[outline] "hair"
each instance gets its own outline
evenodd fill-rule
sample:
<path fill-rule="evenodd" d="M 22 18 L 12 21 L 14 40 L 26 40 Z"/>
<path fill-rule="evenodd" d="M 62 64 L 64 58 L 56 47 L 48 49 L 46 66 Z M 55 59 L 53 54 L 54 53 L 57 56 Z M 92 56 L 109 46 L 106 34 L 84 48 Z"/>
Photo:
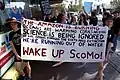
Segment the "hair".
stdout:
<path fill-rule="evenodd" d="M 85 22 L 87 20 L 85 14 L 81 14 L 80 16 L 82 16 Z"/>
<path fill-rule="evenodd" d="M 9 18 L 5 20 L 7 21 L 5 22 L 8 22 L 13 20 L 15 19 Z"/>
<path fill-rule="evenodd" d="M 62 16 L 63 18 L 64 14 L 60 13 L 57 18 L 57 22 L 60 23 L 62 22 Z"/>
<path fill-rule="evenodd" d="M 110 15 L 106 17 L 105 21 L 108 20 L 113 20 L 113 19 L 112 15 Z"/>
<path fill-rule="evenodd" d="M 16 20 L 12 18 L 8 18 L 7 20 L 6 18 L 6 22 L 5 27 L 6 25 L 9 29 L 13 29 L 12 28 L 10 25 L 10 21 L 14 20 Z M 19 29 L 21 27 L 21 23 L 17 22 L 15 23 L 19 23 L 18 24 Z"/>
<path fill-rule="evenodd" d="M 107 12 L 104 12 L 103 16 L 104 15 L 108 16 L 111 15 Z"/>
<path fill-rule="evenodd" d="M 83 17 L 83 19 L 84 25 L 88 25 L 86 16 L 83 14 L 79 15 Z M 82 21 L 80 18 L 79 25 L 81 25 L 81 21 Z"/>
<path fill-rule="evenodd" d="M 91 14 L 91 16 L 96 16 L 96 12 L 94 11 L 92 11 Z"/>
<path fill-rule="evenodd" d="M 6 19 L 6 21 L 5 26 L 9 28 L 10 29 L 12 29 L 10 25 L 9 21 L 14 20 L 11 18 L 10 18 Z"/>

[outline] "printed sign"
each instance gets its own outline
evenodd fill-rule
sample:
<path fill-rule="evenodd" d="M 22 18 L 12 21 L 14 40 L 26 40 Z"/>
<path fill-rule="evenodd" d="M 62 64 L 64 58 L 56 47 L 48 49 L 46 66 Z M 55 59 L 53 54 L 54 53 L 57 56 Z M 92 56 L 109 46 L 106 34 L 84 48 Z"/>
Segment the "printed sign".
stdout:
<path fill-rule="evenodd" d="M 108 29 L 107 27 L 93 26 L 81 26 L 75 25 L 77 26 L 72 25 L 62 24 L 39 21 L 35 21 L 26 19 L 24 19 L 22 24 L 23 26 L 21 31 L 22 35 L 21 42 L 21 56 L 23 59 L 32 60 L 39 60 L 50 61 L 54 61 L 73 62 L 99 62 L 104 61 L 105 57 L 106 42 L 107 38 Z"/>

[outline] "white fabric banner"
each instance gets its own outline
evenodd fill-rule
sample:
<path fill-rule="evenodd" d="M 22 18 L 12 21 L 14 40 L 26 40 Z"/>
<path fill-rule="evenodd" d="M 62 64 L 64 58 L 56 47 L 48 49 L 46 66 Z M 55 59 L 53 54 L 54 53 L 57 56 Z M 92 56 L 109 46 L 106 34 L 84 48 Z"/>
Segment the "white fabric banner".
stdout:
<path fill-rule="evenodd" d="M 26 19 L 23 19 L 22 23 L 21 34 L 22 32 L 21 45 L 21 55 L 22 59 L 31 60 L 35 60 L 50 61 L 54 61 L 73 62 L 99 62 L 104 61 L 105 57 L 106 42 L 107 38 L 108 29 L 107 27 L 95 26 L 83 26 L 75 25 L 77 26 L 72 25 L 62 24 L 39 21 L 35 21 Z"/>

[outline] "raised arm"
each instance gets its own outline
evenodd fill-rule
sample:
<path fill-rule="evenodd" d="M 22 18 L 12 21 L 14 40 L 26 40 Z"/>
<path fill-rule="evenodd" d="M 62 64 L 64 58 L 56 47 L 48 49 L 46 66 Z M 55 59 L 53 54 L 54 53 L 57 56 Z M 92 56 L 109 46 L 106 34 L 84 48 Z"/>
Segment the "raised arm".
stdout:
<path fill-rule="evenodd" d="M 84 7 L 83 5 L 83 10 L 85 14 L 87 19 L 89 18 L 89 16 Z"/>

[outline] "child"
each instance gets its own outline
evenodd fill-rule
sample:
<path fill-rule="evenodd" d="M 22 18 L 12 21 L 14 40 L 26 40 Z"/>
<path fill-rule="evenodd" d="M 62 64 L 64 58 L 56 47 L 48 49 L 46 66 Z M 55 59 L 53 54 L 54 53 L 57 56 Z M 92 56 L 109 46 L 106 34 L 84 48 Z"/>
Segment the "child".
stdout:
<path fill-rule="evenodd" d="M 26 76 L 23 70 L 21 70 L 21 64 L 22 60 L 20 56 L 21 56 L 21 30 L 18 26 L 18 21 L 14 18 L 10 19 L 9 18 L 8 22 L 10 29 L 14 30 L 9 34 L 10 42 L 10 43 L 12 47 L 13 52 L 15 55 L 15 62 L 16 70 L 20 73 L 21 77 L 21 79 L 19 80 L 31 80 L 31 68 L 29 62 L 30 61 L 25 60 L 23 61 L 25 66 L 27 70 L 28 75 Z"/>
<path fill-rule="evenodd" d="M 111 15 L 107 16 L 107 17 L 105 21 L 105 26 L 108 27 L 109 30 L 108 31 L 107 43 L 106 47 L 106 51 L 105 55 L 106 59 L 107 60 L 109 56 L 109 52 L 110 52 L 112 45 L 113 47 L 113 42 L 114 34 L 112 30 L 111 29 L 113 26 L 113 19 Z"/>

